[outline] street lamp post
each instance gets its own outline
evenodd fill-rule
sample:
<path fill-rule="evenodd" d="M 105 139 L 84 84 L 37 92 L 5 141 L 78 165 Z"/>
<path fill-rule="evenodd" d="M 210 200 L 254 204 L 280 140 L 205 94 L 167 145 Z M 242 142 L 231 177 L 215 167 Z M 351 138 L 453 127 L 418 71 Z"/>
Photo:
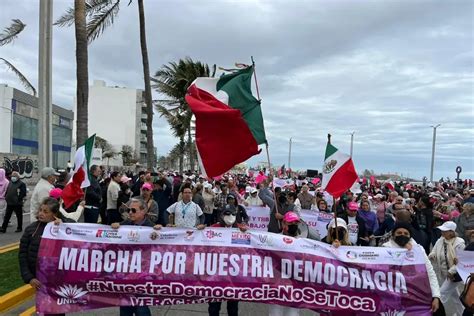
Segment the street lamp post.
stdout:
<path fill-rule="evenodd" d="M 292 139 L 290 136 L 289 143 L 289 148 L 288 163 L 288 169 L 291 169 L 291 155 L 292 143 Z"/>
<path fill-rule="evenodd" d="M 350 132 L 351 137 L 350 150 L 350 156 L 352 159 L 353 153 L 353 141 L 355 132 L 354 130 L 351 134 Z"/>
<path fill-rule="evenodd" d="M 435 152 L 436 134 L 436 132 L 437 128 L 442 124 L 438 124 L 434 126 L 430 126 L 433 128 L 433 132 L 432 149 L 431 167 L 430 174 L 430 182 L 433 182 L 434 164 Z"/>

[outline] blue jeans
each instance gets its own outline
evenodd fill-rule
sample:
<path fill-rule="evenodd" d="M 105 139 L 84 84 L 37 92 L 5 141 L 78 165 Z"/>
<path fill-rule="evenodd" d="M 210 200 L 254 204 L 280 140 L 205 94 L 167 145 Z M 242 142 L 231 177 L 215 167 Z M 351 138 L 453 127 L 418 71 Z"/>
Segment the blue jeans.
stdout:
<path fill-rule="evenodd" d="M 141 316 L 151 316 L 151 313 L 149 307 L 145 306 L 121 306 L 120 309 L 120 316 L 134 316 L 132 315 Z"/>

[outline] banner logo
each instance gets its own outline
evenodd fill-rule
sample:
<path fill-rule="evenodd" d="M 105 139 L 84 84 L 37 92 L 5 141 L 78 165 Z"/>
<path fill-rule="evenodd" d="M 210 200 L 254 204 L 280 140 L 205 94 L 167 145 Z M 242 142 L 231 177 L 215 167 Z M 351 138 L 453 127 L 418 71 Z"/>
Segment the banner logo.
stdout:
<path fill-rule="evenodd" d="M 50 231 L 51 235 L 55 237 L 58 235 L 59 231 L 59 225 L 57 225 L 55 224 L 51 226 Z"/>
<path fill-rule="evenodd" d="M 96 235 L 97 238 L 105 238 L 116 239 L 120 239 L 123 237 L 121 236 L 120 236 L 117 230 L 106 230 L 98 229 Z"/>
<path fill-rule="evenodd" d="M 353 260 L 357 258 L 357 253 L 354 251 L 347 251 L 346 256 L 349 259 Z"/>
<path fill-rule="evenodd" d="M 323 168 L 323 173 L 328 174 L 332 172 L 335 168 L 337 164 L 337 160 L 335 160 L 333 159 L 326 163 L 325 164 Z"/>
<path fill-rule="evenodd" d="M 71 286 L 73 285 L 64 285 L 59 287 L 59 290 L 55 290 L 56 294 L 61 297 L 57 298 L 57 304 L 59 305 L 72 304 L 85 304 L 87 300 L 78 300 L 82 297 L 88 293 L 88 292 L 83 290 L 82 288 L 77 286 L 78 285 Z"/>
<path fill-rule="evenodd" d="M 236 232 L 232 232 L 232 238 L 231 243 L 234 244 L 250 245 L 251 241 L 251 235 L 248 233 Z"/>
<path fill-rule="evenodd" d="M 222 233 L 211 230 L 207 230 L 205 234 L 205 235 L 208 239 L 212 239 L 218 237 L 222 237 Z"/>
<path fill-rule="evenodd" d="M 138 231 L 134 230 L 130 230 L 130 231 L 127 236 L 129 241 L 138 242 L 140 238 L 139 233 Z"/>

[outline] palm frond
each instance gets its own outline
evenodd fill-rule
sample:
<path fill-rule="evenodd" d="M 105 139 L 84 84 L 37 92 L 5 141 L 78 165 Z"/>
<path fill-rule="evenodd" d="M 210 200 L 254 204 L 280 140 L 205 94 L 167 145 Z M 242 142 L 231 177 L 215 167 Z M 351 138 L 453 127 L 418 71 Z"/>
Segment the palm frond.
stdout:
<path fill-rule="evenodd" d="M 86 16 L 90 17 L 97 12 L 107 6 L 111 4 L 113 0 L 87 0 L 86 3 Z M 74 7 L 70 7 L 66 11 L 54 24 L 60 27 L 68 27 L 74 25 Z"/>
<path fill-rule="evenodd" d="M 15 74 L 21 82 L 26 89 L 30 90 L 33 94 L 35 97 L 36 95 L 36 90 L 34 87 L 22 73 L 13 65 L 8 61 L 5 59 L 0 57 L 0 61 L 1 59 L 11 71 L 15 73 Z"/>
<path fill-rule="evenodd" d="M 91 42 L 100 36 L 104 32 L 106 28 L 113 24 L 115 16 L 118 14 L 120 7 L 120 0 L 116 0 L 112 5 L 106 6 L 102 8 L 92 15 L 90 20 L 87 26 L 88 38 L 89 42 Z"/>
<path fill-rule="evenodd" d="M 17 19 L 13 19 L 11 25 L 5 28 L 3 32 L 1 33 L 0 34 L 0 46 L 2 46 L 12 42 L 18 35 L 20 33 L 21 33 L 26 26 L 21 20 Z"/>

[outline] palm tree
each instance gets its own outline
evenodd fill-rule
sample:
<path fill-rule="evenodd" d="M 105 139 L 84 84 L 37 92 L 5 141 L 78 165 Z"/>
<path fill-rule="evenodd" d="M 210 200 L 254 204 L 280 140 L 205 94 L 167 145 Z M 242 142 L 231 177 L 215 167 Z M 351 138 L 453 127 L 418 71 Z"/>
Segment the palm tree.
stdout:
<path fill-rule="evenodd" d="M 140 31 L 140 36 L 142 59 L 144 77 L 145 93 L 145 101 L 147 108 L 147 166 L 150 170 L 155 165 L 156 161 L 154 148 L 152 124 L 153 116 L 153 106 L 151 93 L 149 67 L 145 28 L 145 21 L 143 0 L 138 0 Z M 105 30 L 109 26 L 113 24 L 115 18 L 118 14 L 120 7 L 120 0 L 85 0 L 85 13 L 89 20 L 87 24 L 87 36 L 90 43 L 99 37 Z M 60 17 L 55 24 L 61 26 L 69 26 L 73 24 L 75 16 L 74 8 L 69 8 L 64 15 Z M 132 0 L 127 4 L 130 5 Z"/>
<path fill-rule="evenodd" d="M 6 27 L 2 33 L 0 33 L 0 46 L 3 46 L 12 42 L 16 39 L 19 34 L 23 31 L 26 26 L 21 20 L 17 19 L 13 19 L 10 26 Z M 15 74 L 26 89 L 31 91 L 35 97 L 36 95 L 36 90 L 32 84 L 29 81 L 14 65 L 4 58 L 0 57 L 0 60 Z"/>
<path fill-rule="evenodd" d="M 193 152 L 192 131 L 191 125 L 192 113 L 188 105 L 185 100 L 187 90 L 193 81 L 198 77 L 205 77 L 214 76 L 216 71 L 215 64 L 211 73 L 208 65 L 194 60 L 186 56 L 185 60 L 181 59 L 177 62 L 170 62 L 169 65 L 165 65 L 155 73 L 155 76 L 150 79 L 154 82 L 153 88 L 168 98 L 164 100 L 158 100 L 156 106 L 161 115 L 165 117 L 173 130 L 174 135 L 179 138 L 182 145 L 182 157 L 184 156 L 184 139 L 187 133 L 188 141 L 188 153 L 190 161 L 190 168 L 194 170 L 195 161 Z M 182 159 L 180 161 L 180 172 L 182 172 Z"/>
<path fill-rule="evenodd" d="M 88 137 L 88 91 L 89 87 L 88 82 L 88 48 L 86 16 L 86 4 L 85 0 L 75 0 L 74 5 L 75 36 L 76 38 L 76 88 L 76 105 L 77 119 L 76 142 L 79 144 L 83 144 Z"/>

